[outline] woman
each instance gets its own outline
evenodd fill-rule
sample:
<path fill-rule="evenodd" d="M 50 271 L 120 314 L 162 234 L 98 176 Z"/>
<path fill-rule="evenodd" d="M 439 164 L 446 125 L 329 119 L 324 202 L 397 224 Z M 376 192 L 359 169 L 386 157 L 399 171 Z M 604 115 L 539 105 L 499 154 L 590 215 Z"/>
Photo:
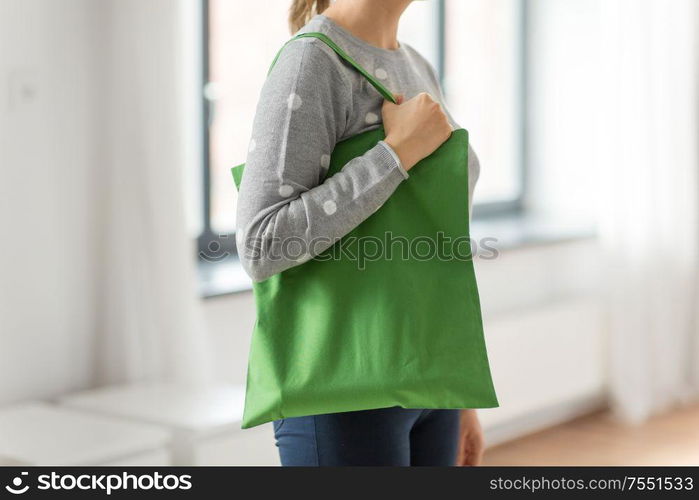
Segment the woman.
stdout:
<path fill-rule="evenodd" d="M 329 1 L 293 0 L 290 23 L 293 32 L 319 32 L 327 35 L 356 61 L 399 95 L 398 105 L 385 101 L 358 72 L 344 63 L 324 43 L 312 38 L 295 40 L 283 50 L 262 91 L 238 204 L 238 246 L 243 267 L 258 282 L 305 261 L 286 256 L 280 245 L 290 238 L 305 242 L 317 254 L 354 229 L 387 201 L 399 184 L 409 177 L 411 168 L 442 145 L 457 126 L 441 105 L 442 93 L 433 68 L 414 49 L 397 41 L 399 19 L 412 0 L 337 0 L 329 6 Z M 283 466 L 353 465 L 477 465 L 482 457 L 483 437 L 475 410 L 421 410 L 394 408 L 289 418 L 273 423 Z M 323 182 L 336 143 L 384 124 L 386 139 L 344 168 L 342 178 L 332 177 Z M 479 174 L 477 157 L 469 152 L 469 191 L 471 196 Z"/>

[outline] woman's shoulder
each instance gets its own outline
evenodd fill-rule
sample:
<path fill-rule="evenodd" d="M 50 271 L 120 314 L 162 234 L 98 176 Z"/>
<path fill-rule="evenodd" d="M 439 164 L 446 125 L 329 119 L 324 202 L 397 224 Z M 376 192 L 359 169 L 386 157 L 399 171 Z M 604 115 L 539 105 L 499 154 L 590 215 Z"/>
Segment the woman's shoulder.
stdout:
<path fill-rule="evenodd" d="M 283 46 L 274 66 L 273 71 L 277 68 L 291 66 L 296 67 L 303 66 L 303 69 L 312 70 L 316 77 L 326 71 L 339 71 L 342 65 L 338 64 L 337 58 L 332 50 L 320 40 L 313 38 L 301 38 L 299 39 L 293 39 Z"/>
<path fill-rule="evenodd" d="M 288 62 L 303 62 L 304 65 L 316 71 L 335 71 L 340 72 L 345 69 L 340 59 L 328 45 L 319 39 L 311 37 L 295 38 L 299 34 L 314 32 L 321 33 L 333 39 L 332 25 L 322 16 L 316 16 L 306 25 L 293 35 L 292 39 L 284 46 L 279 56 L 277 64 Z"/>
<path fill-rule="evenodd" d="M 401 48 L 410 60 L 412 64 L 419 69 L 422 73 L 427 75 L 435 82 L 439 82 L 439 78 L 436 69 L 430 61 L 421 53 L 415 48 L 401 40 L 400 42 Z"/>
<path fill-rule="evenodd" d="M 296 82 L 296 85 L 315 87 L 324 82 L 332 86 L 338 92 L 351 91 L 351 83 L 346 66 L 341 61 L 331 48 L 321 41 L 315 38 L 300 38 L 289 41 L 282 49 L 268 77 L 273 80 L 281 79 Z"/>
<path fill-rule="evenodd" d="M 306 114 L 313 113 L 318 117 L 322 115 L 335 117 L 332 121 L 336 124 L 338 134 L 344 130 L 344 123 L 353 105 L 353 82 L 333 51 L 319 40 L 312 38 L 300 38 L 289 41 L 281 50 L 265 81 L 260 97 L 260 102 L 276 103 L 268 108 L 282 112 L 287 108 L 297 110 L 304 103 L 302 108 Z"/>

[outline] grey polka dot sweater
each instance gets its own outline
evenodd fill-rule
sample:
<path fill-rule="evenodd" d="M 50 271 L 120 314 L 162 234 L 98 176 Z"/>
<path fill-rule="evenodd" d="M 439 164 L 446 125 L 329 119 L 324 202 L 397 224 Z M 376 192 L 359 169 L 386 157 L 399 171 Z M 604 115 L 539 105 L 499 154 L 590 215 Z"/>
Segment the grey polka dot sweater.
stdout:
<path fill-rule="evenodd" d="M 245 171 L 239 193 L 236 236 L 241 263 L 254 281 L 262 281 L 273 275 L 300 264 L 328 248 L 381 207 L 408 175 L 390 147 L 382 142 L 362 156 L 352 160 L 337 174 L 323 182 L 335 144 L 343 140 L 380 126 L 383 99 L 367 80 L 340 58 L 319 39 L 307 38 L 291 42 L 283 51 L 262 90 L 255 119 Z M 301 31 L 325 33 L 390 90 L 409 99 L 421 92 L 428 92 L 441 102 L 442 93 L 434 70 L 420 54 L 403 42 L 398 50 L 380 49 L 362 41 L 320 14 L 313 18 Z M 479 174 L 478 160 L 471 150 L 469 158 L 470 199 Z"/>

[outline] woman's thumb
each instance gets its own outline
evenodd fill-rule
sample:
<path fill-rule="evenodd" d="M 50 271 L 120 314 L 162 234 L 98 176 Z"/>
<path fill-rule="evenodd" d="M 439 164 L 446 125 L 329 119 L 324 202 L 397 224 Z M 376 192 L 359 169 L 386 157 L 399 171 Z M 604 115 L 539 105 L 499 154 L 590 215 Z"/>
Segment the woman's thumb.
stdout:
<path fill-rule="evenodd" d="M 397 106 L 398 105 L 402 104 L 402 103 L 404 99 L 403 95 L 398 95 L 394 96 L 394 98 L 396 102 L 396 104 L 395 104 L 389 100 L 384 100 L 383 107 L 384 112 L 385 110 L 390 109 Z"/>

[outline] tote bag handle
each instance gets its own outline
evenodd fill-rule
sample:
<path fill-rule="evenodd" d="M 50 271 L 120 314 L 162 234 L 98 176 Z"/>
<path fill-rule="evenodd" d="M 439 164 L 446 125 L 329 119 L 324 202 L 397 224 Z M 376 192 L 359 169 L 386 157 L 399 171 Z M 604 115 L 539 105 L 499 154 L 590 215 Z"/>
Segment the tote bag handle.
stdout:
<path fill-rule="evenodd" d="M 289 40 L 276 55 L 269 70 L 271 72 L 278 60 L 282 52 L 288 43 L 303 38 L 315 38 L 323 42 L 329 47 L 340 57 L 352 66 L 369 81 L 369 82 L 385 99 L 395 104 L 398 104 L 392 93 L 372 75 L 360 65 L 331 39 L 325 34 L 317 32 L 308 32 L 302 33 Z"/>

